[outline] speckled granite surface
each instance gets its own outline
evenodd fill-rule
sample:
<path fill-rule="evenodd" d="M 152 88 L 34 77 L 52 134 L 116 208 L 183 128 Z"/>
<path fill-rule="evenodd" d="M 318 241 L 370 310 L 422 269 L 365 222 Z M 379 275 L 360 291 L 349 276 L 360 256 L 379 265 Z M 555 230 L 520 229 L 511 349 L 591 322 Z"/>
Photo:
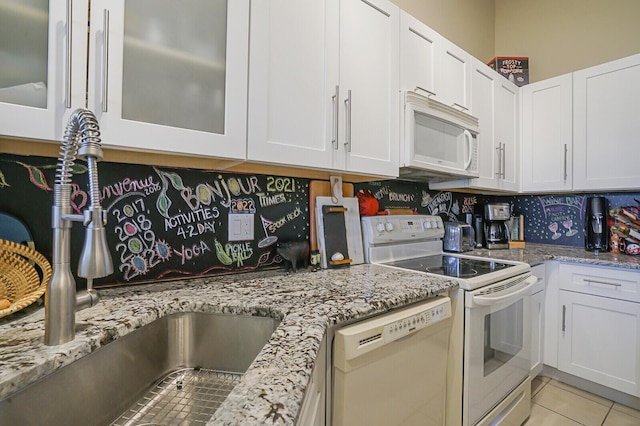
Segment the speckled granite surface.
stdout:
<path fill-rule="evenodd" d="M 75 341 L 55 347 L 48 347 L 43 344 L 44 328 L 44 309 L 40 308 L 16 320 L 0 322 L 0 399 L 17 391 L 33 381 L 158 318 L 174 312 L 205 312 L 269 316 L 281 320 L 279 327 L 238 384 L 208 424 L 293 424 L 299 411 L 320 344 L 327 327 L 385 311 L 445 292 L 457 285 L 453 281 L 372 265 L 359 265 L 337 270 L 288 274 L 278 271 L 246 275 L 235 275 L 99 291 L 102 299 L 99 305 L 77 313 L 77 332 Z"/>
<path fill-rule="evenodd" d="M 100 291 L 102 299 L 99 305 L 77 313 L 77 335 L 75 341 L 56 347 L 46 347 L 43 343 L 44 328 L 43 321 L 44 311 L 41 307 L 13 320 L 0 320 L 0 399 L 17 391 L 33 381 L 158 318 L 174 312 L 202 312 L 257 315 L 283 320 L 270 341 L 208 424 L 293 424 L 300 408 L 321 340 L 328 327 L 421 300 L 447 291 L 456 286 L 455 282 L 373 265 L 361 265 L 342 269 L 289 274 L 278 271 L 179 281 L 163 284 L 135 286 Z M 555 260 L 640 270 L 640 257 L 606 253 L 595 254 L 580 248 L 529 244 L 523 249 L 499 250 L 478 249 L 464 254 L 525 262 L 535 265 L 548 260 Z"/>
<path fill-rule="evenodd" d="M 640 270 L 640 256 L 631 256 L 623 254 L 601 253 L 588 252 L 583 248 L 562 246 L 527 244 L 525 248 L 521 249 L 497 250 L 477 249 L 463 254 L 468 255 L 497 258 L 499 259 L 525 262 L 534 265 L 544 262 L 546 260 L 553 260 L 595 265 Z"/>

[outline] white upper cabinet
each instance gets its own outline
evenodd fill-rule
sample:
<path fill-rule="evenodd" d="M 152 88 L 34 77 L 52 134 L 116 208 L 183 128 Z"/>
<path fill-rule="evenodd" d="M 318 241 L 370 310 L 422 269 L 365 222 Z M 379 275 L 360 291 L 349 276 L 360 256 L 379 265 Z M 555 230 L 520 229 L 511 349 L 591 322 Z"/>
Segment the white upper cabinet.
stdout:
<path fill-rule="evenodd" d="M 433 189 L 449 189 L 464 188 L 483 189 L 495 191 L 517 191 L 519 183 L 518 171 L 519 155 L 518 119 L 519 111 L 519 88 L 486 65 L 472 57 L 472 94 L 471 98 L 474 114 L 479 120 L 480 127 L 478 160 L 479 172 L 479 178 L 466 179 L 433 183 L 428 186 Z"/>
<path fill-rule="evenodd" d="M 438 59 L 441 63 L 437 77 L 437 84 L 438 96 L 442 102 L 468 113 L 476 113 L 471 108 L 471 94 L 472 56 L 451 42 L 446 39 L 442 39 L 439 50 Z"/>
<path fill-rule="evenodd" d="M 574 177 L 573 186 L 574 190 L 613 190 L 638 189 L 640 182 L 640 169 L 637 162 L 640 157 L 640 83 L 640 54 L 575 72 L 573 76 L 574 104 Z"/>
<path fill-rule="evenodd" d="M 342 0 L 312 1 L 287 0 L 255 2 L 252 6 L 249 88 L 248 160 L 320 168 L 353 173 L 390 177 L 398 176 L 399 90 L 399 8 L 386 0 Z"/>
<path fill-rule="evenodd" d="M 400 44 L 401 76 L 401 90 L 405 91 L 409 90 L 436 99 L 445 104 L 467 113 L 471 113 L 471 96 L 472 56 L 417 19 L 401 10 Z"/>
<path fill-rule="evenodd" d="M 414 91 L 426 96 L 436 96 L 437 64 L 437 48 L 442 38 L 438 33 L 405 11 L 400 11 L 400 18 L 400 83 L 402 91 Z"/>
<path fill-rule="evenodd" d="M 247 155 L 249 160 L 331 169 L 332 165 L 332 150 L 338 150 L 337 134 L 339 91 L 339 67 L 337 53 L 339 49 L 339 33 L 338 29 L 339 5 L 336 1 L 292 0 L 288 1 L 257 1 L 252 3 L 251 14 L 248 124 L 248 150 Z"/>
<path fill-rule="evenodd" d="M 339 105 L 343 114 L 339 114 L 339 143 L 345 153 L 336 152 L 335 166 L 350 172 L 398 177 L 399 166 L 399 8 L 387 0 L 340 0 L 340 82 Z"/>
<path fill-rule="evenodd" d="M 56 140 L 62 137 L 66 111 L 76 105 L 83 106 L 85 87 L 86 41 L 88 1 L 34 0 L 26 2 L 19 0 L 0 0 L 0 97 L 0 135 L 48 140 Z"/>
<path fill-rule="evenodd" d="M 217 1 L 204 2 L 193 0 L 178 2 L 166 0 L 93 0 L 91 6 L 88 72 L 88 107 L 96 113 L 100 123 L 104 145 L 137 150 L 241 159 L 246 158 L 246 116 L 249 16 L 249 0 Z"/>
<path fill-rule="evenodd" d="M 572 186 L 573 115 L 572 100 L 572 74 L 567 74 L 531 84 L 521 87 L 522 103 L 521 110 L 522 132 L 522 146 L 521 165 L 522 169 L 521 188 L 524 192 L 571 190 Z"/>
<path fill-rule="evenodd" d="M 476 116 L 479 120 L 480 126 L 478 159 L 479 171 L 479 178 L 470 180 L 469 186 L 475 188 L 498 189 L 499 185 L 497 173 L 499 161 L 498 155 L 495 144 L 495 94 L 498 81 L 501 77 L 494 72 L 487 66 L 474 59 L 472 71 L 472 108 L 475 112 Z"/>
<path fill-rule="evenodd" d="M 517 192 L 519 188 L 520 141 L 519 136 L 519 98 L 520 94 L 518 86 L 503 78 L 498 80 L 495 90 L 495 107 L 494 147 L 498 161 L 496 174 L 500 190 Z"/>

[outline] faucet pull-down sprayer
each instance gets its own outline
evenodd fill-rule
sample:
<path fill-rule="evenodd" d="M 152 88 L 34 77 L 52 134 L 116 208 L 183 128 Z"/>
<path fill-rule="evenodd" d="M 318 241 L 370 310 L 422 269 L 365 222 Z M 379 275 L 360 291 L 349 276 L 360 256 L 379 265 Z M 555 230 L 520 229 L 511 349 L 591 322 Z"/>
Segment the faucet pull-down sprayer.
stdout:
<path fill-rule="evenodd" d="M 53 247 L 53 273 L 45 294 L 45 344 L 50 346 L 62 344 L 75 339 L 75 311 L 95 305 L 98 301 L 98 294 L 92 287 L 93 279 L 110 275 L 113 271 L 112 259 L 106 240 L 105 226 L 107 219 L 107 212 L 100 206 L 100 192 L 98 183 L 97 164 L 103 157 L 98 123 L 94 113 L 85 109 L 78 109 L 72 114 L 66 127 L 56 173 L 56 180 L 54 186 L 54 204 L 52 209 Z M 71 172 L 76 156 L 85 159 L 88 167 L 90 206 L 80 215 L 72 213 L 71 198 L 72 189 Z M 80 221 L 87 227 L 84 245 L 78 267 L 78 276 L 87 278 L 87 291 L 76 294 L 75 281 L 70 268 L 71 225 L 73 221 Z"/>

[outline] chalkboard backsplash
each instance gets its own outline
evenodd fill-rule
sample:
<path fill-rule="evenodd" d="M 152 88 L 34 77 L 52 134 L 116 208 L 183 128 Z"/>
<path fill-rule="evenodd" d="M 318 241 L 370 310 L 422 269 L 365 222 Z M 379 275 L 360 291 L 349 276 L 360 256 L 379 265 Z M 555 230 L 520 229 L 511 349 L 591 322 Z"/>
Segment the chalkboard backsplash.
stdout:
<path fill-rule="evenodd" d="M 400 181 L 379 181 L 354 185 L 356 191 L 370 191 L 379 203 L 379 210 L 390 208 L 410 209 L 421 214 L 438 214 L 446 221 L 455 220 L 465 222 L 470 215 L 483 213 L 484 204 L 491 202 L 507 202 L 513 206 L 513 213 L 517 215 L 522 214 L 525 218 L 525 241 L 533 243 L 584 247 L 584 204 L 587 197 L 593 195 L 601 195 L 607 198 L 609 209 L 624 206 L 637 206 L 640 199 L 640 193 L 594 193 L 543 195 L 490 196 L 445 191 L 441 192 L 428 190 L 425 185 Z"/>
<path fill-rule="evenodd" d="M 93 283 L 97 286 L 117 285 L 247 271 L 281 266 L 282 258 L 276 252 L 276 242 L 309 240 L 308 179 L 251 174 L 234 174 L 205 170 L 181 169 L 102 162 L 98 165 L 102 207 L 108 210 L 107 236 L 114 263 L 114 274 Z M 52 242 L 51 217 L 52 191 L 57 160 L 48 157 L 0 155 L 0 210 L 24 221 L 32 232 L 36 248 L 50 259 Z M 86 168 L 83 161 L 77 161 L 74 167 L 72 205 L 78 214 L 88 203 Z M 72 270 L 76 267 L 84 236 L 82 225 L 74 223 L 72 234 Z"/>
<path fill-rule="evenodd" d="M 309 180 L 282 176 L 225 173 L 218 171 L 160 167 L 103 162 L 98 165 L 102 206 L 108 210 L 108 242 L 112 252 L 115 272 L 111 276 L 95 281 L 96 286 L 122 285 L 284 267 L 283 259 L 276 251 L 276 242 L 305 241 L 309 239 Z M 513 204 L 513 213 L 525 215 L 525 241 L 533 243 L 584 246 L 584 201 L 589 194 L 491 196 L 443 191 L 430 191 L 427 185 L 401 181 L 379 181 L 355 184 L 355 190 L 370 192 L 378 201 L 380 210 L 391 208 L 410 209 L 421 214 L 438 214 L 445 220 L 465 221 L 469 215 L 481 214 L 486 202 L 507 202 Z M 8 213 L 24 221 L 30 229 L 37 249 L 50 259 L 52 250 L 51 209 L 56 162 L 55 158 L 0 154 L 0 212 Z M 77 214 L 88 203 L 86 166 L 78 160 L 74 168 L 72 205 Z M 605 193 L 610 208 L 637 204 L 640 193 Z M 76 267 L 84 235 L 82 224 L 74 223 L 72 234 L 72 269 Z M 78 280 L 78 287 L 84 287 L 84 280 Z"/>

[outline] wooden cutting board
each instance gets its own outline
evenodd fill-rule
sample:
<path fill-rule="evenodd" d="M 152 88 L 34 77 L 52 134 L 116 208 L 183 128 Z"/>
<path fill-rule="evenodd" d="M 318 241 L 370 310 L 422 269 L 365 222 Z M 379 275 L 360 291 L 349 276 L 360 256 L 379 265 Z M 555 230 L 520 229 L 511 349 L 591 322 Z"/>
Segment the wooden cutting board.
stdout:
<path fill-rule="evenodd" d="M 309 184 L 309 191 L 310 233 L 310 251 L 319 250 L 318 241 L 316 215 L 316 197 L 321 196 L 331 196 L 331 186 L 329 181 L 319 180 L 311 180 Z M 350 183 L 343 183 L 342 186 L 343 197 L 354 197 L 354 186 Z"/>

